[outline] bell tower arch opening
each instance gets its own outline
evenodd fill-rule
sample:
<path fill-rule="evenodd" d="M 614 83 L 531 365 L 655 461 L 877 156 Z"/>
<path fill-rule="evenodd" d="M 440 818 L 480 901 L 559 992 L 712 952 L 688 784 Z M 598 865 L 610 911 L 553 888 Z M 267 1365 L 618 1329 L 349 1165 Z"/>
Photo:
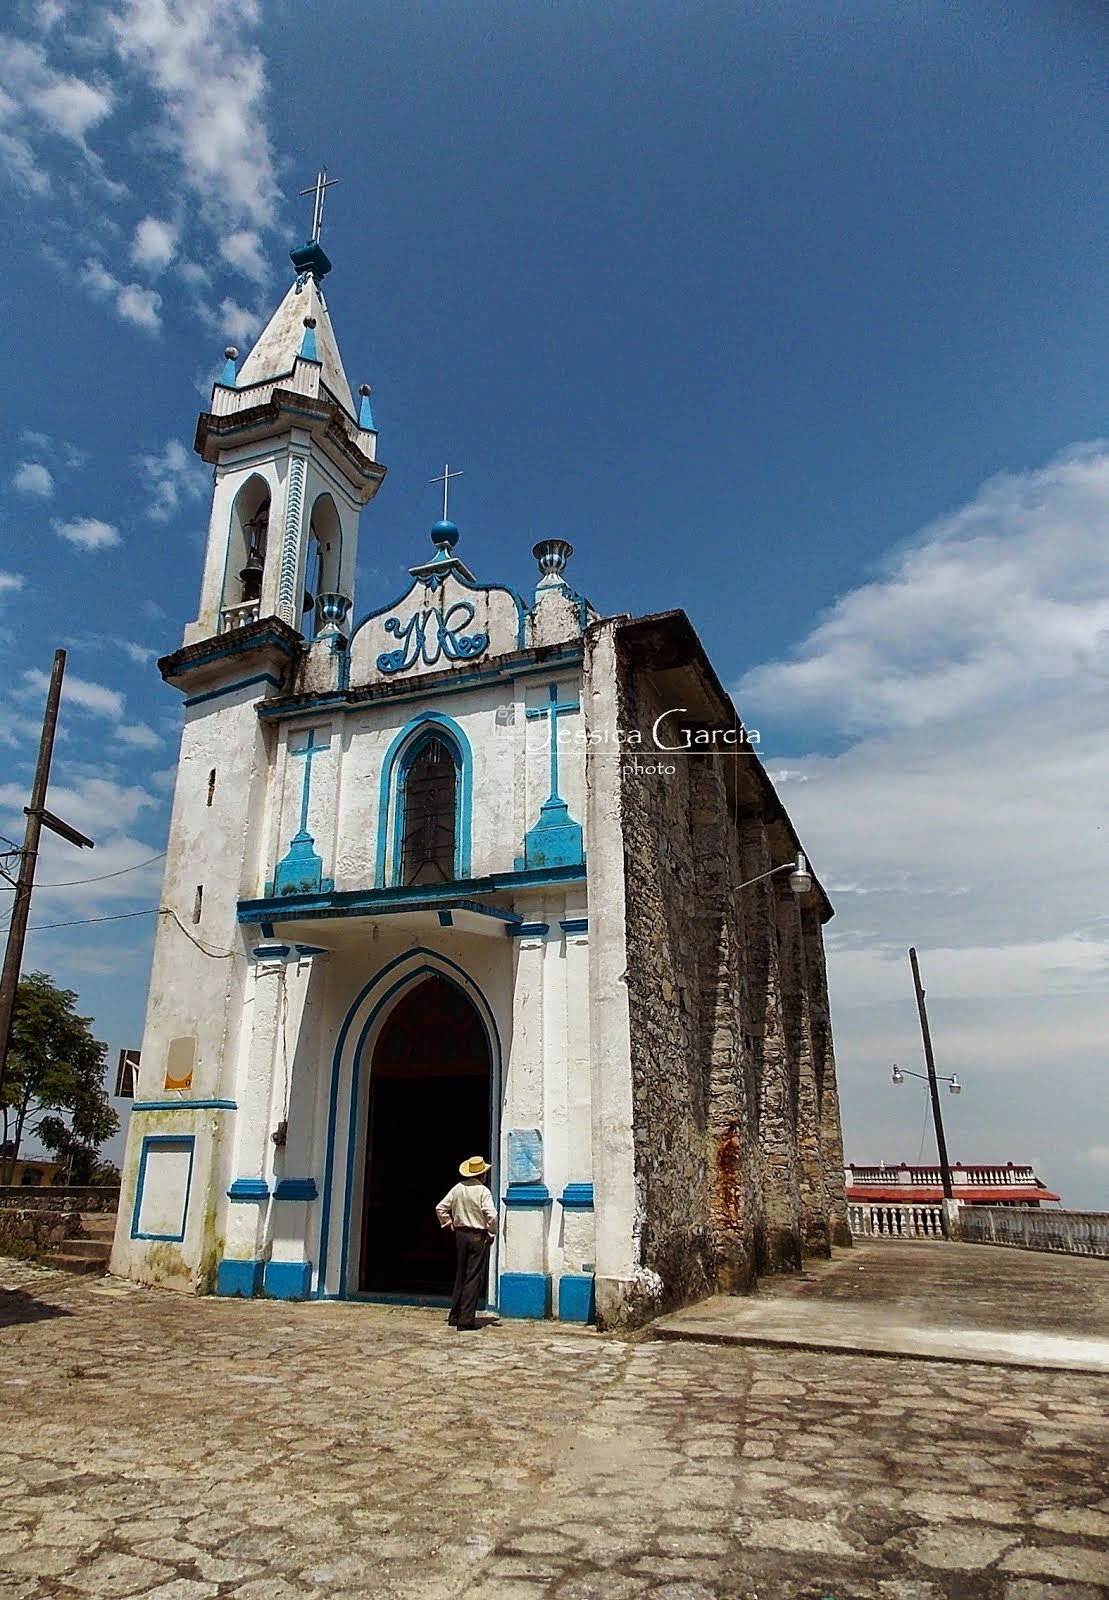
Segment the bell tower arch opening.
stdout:
<path fill-rule="evenodd" d="M 271 500 L 270 486 L 262 476 L 253 474 L 236 494 L 231 511 L 223 589 L 220 610 L 226 627 L 228 621 L 253 620 L 237 614 L 260 605 L 267 554 Z"/>
<path fill-rule="evenodd" d="M 440 1228 L 433 1208 L 456 1180 L 460 1161 L 479 1152 L 488 1156 L 492 1140 L 492 1080 L 490 1048 L 480 1014 L 458 985 L 436 972 L 421 979 L 400 996 L 377 1036 L 369 1072 L 363 1218 L 358 1290 L 365 1293 L 450 1297 L 455 1268 L 453 1239 Z"/>

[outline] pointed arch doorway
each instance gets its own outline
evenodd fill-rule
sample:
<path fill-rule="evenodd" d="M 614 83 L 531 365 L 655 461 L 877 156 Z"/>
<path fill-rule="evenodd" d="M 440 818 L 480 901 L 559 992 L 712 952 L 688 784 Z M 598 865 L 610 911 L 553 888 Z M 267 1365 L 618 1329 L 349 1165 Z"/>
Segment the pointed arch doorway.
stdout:
<path fill-rule="evenodd" d="M 364 1293 L 409 1296 L 450 1296 L 455 1267 L 453 1239 L 439 1228 L 433 1208 L 456 1179 L 459 1161 L 478 1152 L 491 1159 L 491 1062 L 485 1028 L 475 1007 L 457 985 L 434 973 L 410 988 L 395 1005 L 378 1035 L 369 1072 L 365 1181 L 359 1288 Z"/>

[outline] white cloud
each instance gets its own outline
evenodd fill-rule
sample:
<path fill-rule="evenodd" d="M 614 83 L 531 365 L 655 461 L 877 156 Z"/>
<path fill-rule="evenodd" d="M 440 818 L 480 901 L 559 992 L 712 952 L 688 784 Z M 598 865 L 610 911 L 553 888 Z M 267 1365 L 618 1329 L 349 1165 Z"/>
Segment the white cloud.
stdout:
<path fill-rule="evenodd" d="M 138 458 L 137 466 L 148 498 L 147 514 L 152 521 L 163 522 L 170 520 L 179 510 L 182 502 L 200 499 L 204 494 L 209 482 L 208 474 L 199 460 L 178 441 L 167 440 L 160 454 L 147 454 Z"/>
<path fill-rule="evenodd" d="M 120 641 L 123 649 L 133 662 L 141 666 L 148 664 L 158 654 L 155 649 L 142 646 L 133 641 L 125 640 Z"/>
<path fill-rule="evenodd" d="M 124 320 L 151 331 L 158 331 L 161 325 L 159 313 L 163 298 L 156 291 L 133 284 L 128 284 L 121 287 L 115 303 L 118 314 Z"/>
<path fill-rule="evenodd" d="M 50 447 L 51 441 L 49 436 L 37 431 L 26 429 L 21 431 L 20 440 L 32 450 L 38 453 L 45 453 Z"/>
<path fill-rule="evenodd" d="M 258 283 L 265 283 L 268 271 L 261 240 L 257 232 L 251 229 L 239 229 L 223 237 L 220 242 L 220 253 L 225 260 L 246 276 Z"/>
<path fill-rule="evenodd" d="M 741 688 L 745 706 L 756 705 L 763 728 L 769 712 L 782 719 L 817 718 L 826 726 L 853 733 L 892 727 L 911 728 L 976 712 L 1014 694 L 1040 696 L 1044 689 L 1085 673 L 1109 674 L 1109 543 L 1103 535 L 1109 503 L 1109 446 L 1091 443 L 1064 453 L 1040 472 L 993 478 L 969 505 L 926 528 L 918 541 L 894 557 L 883 576 L 842 597 L 789 661 L 766 664 L 748 675 Z"/>
<path fill-rule="evenodd" d="M 23 576 L 0 571 L 0 595 L 16 591 L 23 588 L 24 582 Z"/>
<path fill-rule="evenodd" d="M 179 157 L 181 182 L 194 193 L 209 224 L 221 234 L 270 226 L 278 194 L 272 149 L 264 118 L 266 88 L 264 58 L 247 36 L 262 20 L 258 0 L 124 0 L 107 16 L 119 56 L 146 76 L 161 105 L 163 138 Z"/>
<path fill-rule="evenodd" d="M 0 163 L 23 189 L 43 195 L 51 186 L 45 167 L 36 155 L 35 140 L 41 135 L 58 138 L 79 150 L 92 170 L 99 172 L 101 165 L 87 144 L 87 137 L 111 112 L 114 102 L 110 88 L 75 75 L 59 72 L 50 65 L 41 46 L 10 35 L 0 35 Z"/>
<path fill-rule="evenodd" d="M 75 705 L 94 714 L 118 720 L 124 716 L 124 697 L 119 692 L 101 684 L 67 673 L 63 680 L 62 705 Z M 23 688 L 19 692 L 19 697 L 24 699 L 46 695 L 49 685 L 49 674 L 37 669 L 29 669 L 22 673 Z"/>
<path fill-rule="evenodd" d="M 1079 1158 L 1084 1164 L 1109 1172 L 1109 1145 L 1100 1145 L 1090 1147 L 1080 1153 Z"/>
<path fill-rule="evenodd" d="M 82 549 L 93 550 L 113 547 L 121 543 L 120 534 L 114 526 L 101 520 L 88 517 L 79 517 L 66 522 L 54 522 L 54 530 L 61 538 Z"/>
<path fill-rule="evenodd" d="M 161 326 L 159 313 L 162 302 L 161 296 L 154 290 L 135 283 L 125 284 L 111 273 L 94 257 L 85 261 L 80 274 L 80 281 L 97 300 L 110 301 L 121 319 L 152 332 L 158 332 Z"/>
<path fill-rule="evenodd" d="M 15 490 L 28 496 L 47 499 L 52 497 L 54 489 L 54 480 L 49 470 L 41 463 L 25 462 L 19 465 L 12 479 L 12 485 Z"/>
<path fill-rule="evenodd" d="M 158 748 L 163 742 L 160 735 L 147 724 L 139 722 L 132 724 L 121 724 L 115 731 L 114 737 L 122 743 L 136 748 L 149 749 Z"/>
<path fill-rule="evenodd" d="M 165 861 L 155 858 L 161 847 L 161 829 L 155 826 L 152 840 L 135 837 L 133 828 L 155 822 L 155 814 L 163 809 L 163 800 L 141 787 L 98 776 L 82 776 L 50 786 L 50 809 L 96 841 L 92 852 L 78 850 L 51 833 L 43 832 L 31 926 L 71 916 L 91 916 L 103 911 L 156 904 Z M 22 825 L 22 807 L 26 802 L 26 791 L 18 783 L 0 784 L 0 818 L 5 829 Z"/>
<path fill-rule="evenodd" d="M 173 260 L 177 250 L 179 231 L 177 224 L 148 216 L 137 223 L 131 250 L 131 256 L 136 265 L 154 272 L 162 270 Z"/>
<path fill-rule="evenodd" d="M 1109 857 L 1103 798 L 1109 783 L 1109 550 L 1109 444 L 1071 449 L 1038 472 L 992 480 L 965 508 L 930 526 L 873 581 L 843 597 L 788 659 L 750 672 L 737 694 L 741 710 L 764 731 L 785 723 L 846 744 L 837 754 L 795 755 L 775 736 L 775 776 L 802 840 L 838 911 L 826 934 L 849 1158 L 916 1159 L 924 1103 L 888 1086 L 889 1062 L 920 1067 L 920 1044 L 907 949 L 918 947 L 940 1069 L 965 1078 L 965 1094 L 944 1107 L 953 1160 L 1020 1160 L 1035 1143 L 1048 1166 L 1041 1176 L 1071 1204 L 1101 1203 L 1105 1196 L 1079 1155 L 1099 1119 L 1104 1049 L 1104 991 L 1109 972 L 1109 921 L 1101 893 Z"/>

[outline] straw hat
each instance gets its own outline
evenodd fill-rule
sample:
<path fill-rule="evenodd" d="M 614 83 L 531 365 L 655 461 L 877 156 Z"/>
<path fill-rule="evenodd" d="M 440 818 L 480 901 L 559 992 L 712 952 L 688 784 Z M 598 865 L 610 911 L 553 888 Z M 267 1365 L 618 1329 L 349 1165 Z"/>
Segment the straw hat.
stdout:
<path fill-rule="evenodd" d="M 481 1176 L 490 1171 L 492 1166 L 481 1157 L 477 1156 L 465 1160 L 461 1163 L 458 1170 L 463 1178 L 472 1178 Z"/>

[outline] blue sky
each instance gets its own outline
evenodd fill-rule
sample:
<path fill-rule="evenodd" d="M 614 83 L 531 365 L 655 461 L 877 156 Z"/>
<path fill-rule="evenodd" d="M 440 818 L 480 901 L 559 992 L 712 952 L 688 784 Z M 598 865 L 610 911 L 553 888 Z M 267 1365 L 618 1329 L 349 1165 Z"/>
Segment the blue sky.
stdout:
<path fill-rule="evenodd" d="M 341 181 L 327 199 L 328 299 L 352 382 L 370 381 L 388 482 L 364 518 L 356 613 L 390 598 L 426 544 L 442 460 L 465 468 L 451 502 L 477 575 L 527 585 L 534 539 L 556 533 L 574 541 L 573 578 L 604 612 L 686 607 L 739 702 L 838 908 L 828 941 L 849 1158 L 918 1159 L 923 1102 L 889 1085 L 889 1062 L 920 1066 L 906 946 L 919 947 L 941 1065 L 966 1079 L 947 1131 L 953 1159 L 1035 1159 L 1069 1203 L 1109 1206 L 1109 1095 L 1106 1091 L 1105 716 L 1109 687 L 1109 445 L 1104 444 L 1105 11 L 1082 1 L 768 4 L 252 4 L 247 0 L 41 0 L 12 7 L 0 56 L 0 175 L 9 221 L 5 284 L 7 466 L 0 484 L 0 832 L 19 834 L 49 656 L 57 643 L 71 651 L 51 805 L 99 840 L 92 858 L 50 840 L 39 875 L 45 885 L 135 866 L 163 849 L 179 712 L 153 665 L 195 613 L 208 478 L 190 451 L 195 421 L 228 340 L 244 349 L 288 282 L 287 249 L 306 235 L 309 203 L 296 197 L 323 161 Z M 151 917 L 36 932 L 27 959 L 76 990 L 114 1051 L 141 1038 Z M 158 900 L 157 861 L 106 880 L 37 894 L 34 924 L 145 910 Z"/>

